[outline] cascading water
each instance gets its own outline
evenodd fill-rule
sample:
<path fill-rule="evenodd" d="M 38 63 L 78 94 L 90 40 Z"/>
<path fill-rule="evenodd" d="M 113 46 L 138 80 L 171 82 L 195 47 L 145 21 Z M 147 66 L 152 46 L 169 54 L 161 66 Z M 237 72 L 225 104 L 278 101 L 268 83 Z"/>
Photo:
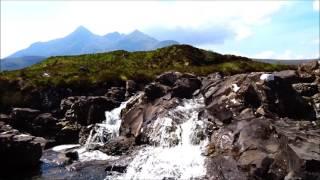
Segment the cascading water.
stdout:
<path fill-rule="evenodd" d="M 126 107 L 127 103 L 137 100 L 142 94 L 138 93 L 137 95 L 133 96 L 128 100 L 124 102 L 122 102 L 120 106 L 116 108 L 111 111 L 106 111 L 105 114 L 106 120 L 101 123 L 97 123 L 90 132 L 89 136 L 87 139 L 85 146 L 87 147 L 90 145 L 95 145 L 93 144 L 101 145 L 105 144 L 107 141 L 118 136 L 119 136 L 119 130 L 121 123 L 121 111 Z"/>
<path fill-rule="evenodd" d="M 203 98 L 196 98 L 198 99 L 183 100 L 183 103 L 169 112 L 165 117 L 158 118 L 152 128 L 157 128 L 160 130 L 154 130 L 150 137 L 153 140 L 160 144 L 157 146 L 150 146 L 140 150 L 128 167 L 125 174 L 118 176 L 106 177 L 106 179 L 159 179 L 172 178 L 185 179 L 200 178 L 205 175 L 206 171 L 204 165 L 204 158 L 202 155 L 202 148 L 206 143 L 205 139 L 200 137 L 203 132 L 204 134 L 204 123 L 198 118 L 199 110 L 204 106 Z"/>
<path fill-rule="evenodd" d="M 132 96 L 128 101 L 122 102 L 120 106 L 116 108 L 111 111 L 106 111 L 105 114 L 106 120 L 101 123 L 95 125 L 90 132 L 85 144 L 85 146 L 81 147 L 76 150 L 78 152 L 79 156 L 79 160 L 82 161 L 101 160 L 114 159 L 117 157 L 109 156 L 107 155 L 98 150 L 90 150 L 90 147 L 96 145 L 100 146 L 104 145 L 107 141 L 115 137 L 119 136 L 119 130 L 121 123 L 121 111 L 126 107 L 127 103 L 137 100 L 141 95 L 139 92 L 136 96 Z"/>
<path fill-rule="evenodd" d="M 102 145 L 107 142 L 107 140 L 111 139 L 117 136 L 118 136 L 121 123 L 121 121 L 120 114 L 122 109 L 124 109 L 129 101 L 128 101 L 121 103 L 121 105 L 117 108 L 116 108 L 111 111 L 106 111 L 105 114 L 106 120 L 101 123 L 94 125 L 96 126 L 92 129 L 86 142 L 86 146 L 90 145 L 91 144 L 97 144 Z"/>

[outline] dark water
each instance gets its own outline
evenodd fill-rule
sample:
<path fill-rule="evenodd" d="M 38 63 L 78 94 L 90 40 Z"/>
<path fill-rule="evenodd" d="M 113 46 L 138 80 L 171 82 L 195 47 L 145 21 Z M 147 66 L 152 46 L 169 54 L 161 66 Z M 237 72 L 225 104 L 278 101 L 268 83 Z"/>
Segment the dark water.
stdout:
<path fill-rule="evenodd" d="M 61 158 L 59 157 L 59 153 L 51 150 L 47 150 L 43 153 L 39 167 L 34 170 L 29 170 L 14 172 L 8 172 L 6 176 L 0 169 L 0 180 L 62 180 L 66 179 L 71 180 L 102 180 L 106 178 L 107 174 L 105 170 L 105 161 L 98 161 L 78 162 L 74 162 L 71 164 L 65 164 Z"/>

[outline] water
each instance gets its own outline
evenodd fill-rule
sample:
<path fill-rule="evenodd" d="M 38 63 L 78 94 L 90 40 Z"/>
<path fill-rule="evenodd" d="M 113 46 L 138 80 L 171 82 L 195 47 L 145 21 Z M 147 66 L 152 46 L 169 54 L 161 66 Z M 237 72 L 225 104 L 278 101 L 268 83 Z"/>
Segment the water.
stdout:
<path fill-rule="evenodd" d="M 181 106 L 179 106 L 172 110 L 164 117 L 157 119 L 153 125 L 153 128 L 158 128 L 159 130 L 155 129 L 151 135 L 151 139 L 160 144 L 157 146 L 150 146 L 141 150 L 129 165 L 125 174 L 115 177 L 106 177 L 106 179 L 162 179 L 166 178 L 185 179 L 200 178 L 206 174 L 204 163 L 205 157 L 201 155 L 203 151 L 202 149 L 206 144 L 206 140 L 199 138 L 199 134 L 204 133 L 204 122 L 198 119 L 198 113 L 201 108 L 203 108 L 203 98 L 198 99 L 184 100 Z"/>
<path fill-rule="evenodd" d="M 141 96 L 141 94 L 137 94 L 137 95 L 132 97 L 128 100 L 124 102 L 122 102 L 120 106 L 116 108 L 111 111 L 106 111 L 105 114 L 106 120 L 101 123 L 97 123 L 90 132 L 90 133 L 84 146 L 88 148 L 91 145 L 101 145 L 101 146 L 108 142 L 109 140 L 119 136 L 119 130 L 121 123 L 121 111 L 126 107 L 127 103 L 128 103 L 137 99 Z"/>
<path fill-rule="evenodd" d="M 145 147 L 134 153 L 134 157 L 123 174 L 117 173 L 112 173 L 106 176 L 105 179 L 166 179 L 190 179 L 201 178 L 206 174 L 205 163 L 205 158 L 202 154 L 203 150 L 207 143 L 205 136 L 205 132 L 206 126 L 203 120 L 198 118 L 200 110 L 204 108 L 204 102 L 203 98 L 195 98 L 188 100 L 184 99 L 176 108 L 170 109 L 166 115 L 160 117 L 145 127 L 148 133 L 147 135 L 150 139 L 151 145 Z M 106 113 L 106 119 L 103 123 L 98 124 L 92 129 L 85 145 L 76 149 L 79 155 L 79 161 L 104 160 L 114 160 L 120 157 L 109 156 L 97 150 L 93 151 L 88 150 L 88 146 L 93 145 L 102 145 L 112 138 L 119 136 L 119 130 L 121 123 L 120 113 L 123 108 L 125 108 L 128 102 L 138 99 L 140 95 L 132 98 L 126 102 L 122 103 L 118 108 Z M 70 148 L 74 148 L 78 145 L 69 145 L 54 148 L 58 151 Z"/>

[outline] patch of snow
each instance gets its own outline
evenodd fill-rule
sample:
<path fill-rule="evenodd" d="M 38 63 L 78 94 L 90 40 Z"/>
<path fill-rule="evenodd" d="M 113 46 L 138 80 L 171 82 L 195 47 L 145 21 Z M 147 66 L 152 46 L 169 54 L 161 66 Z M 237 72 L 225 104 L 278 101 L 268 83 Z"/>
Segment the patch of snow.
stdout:
<path fill-rule="evenodd" d="M 263 74 L 260 76 L 260 80 L 265 81 L 273 81 L 274 79 L 274 75 L 272 74 Z"/>

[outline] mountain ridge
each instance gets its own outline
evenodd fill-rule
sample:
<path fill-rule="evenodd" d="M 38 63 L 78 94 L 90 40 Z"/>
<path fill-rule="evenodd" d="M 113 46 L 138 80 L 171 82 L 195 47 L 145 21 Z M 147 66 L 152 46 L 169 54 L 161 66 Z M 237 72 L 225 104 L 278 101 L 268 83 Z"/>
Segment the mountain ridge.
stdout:
<path fill-rule="evenodd" d="M 156 48 L 159 48 L 163 41 L 160 41 L 138 30 L 134 30 L 134 31 L 128 34 L 121 34 L 118 32 L 112 32 L 101 36 L 93 33 L 89 30 L 83 26 L 79 26 L 72 32 L 65 36 L 61 38 L 54 39 L 44 42 L 36 42 L 32 44 L 28 47 L 24 49 L 18 51 L 14 53 L 7 57 L 8 58 L 28 56 L 41 56 L 46 57 L 62 55 L 77 55 L 90 53 L 105 52 L 115 50 L 140 51 L 138 50 L 152 50 Z M 175 44 L 179 44 L 178 42 L 171 40 L 170 41 Z"/>

